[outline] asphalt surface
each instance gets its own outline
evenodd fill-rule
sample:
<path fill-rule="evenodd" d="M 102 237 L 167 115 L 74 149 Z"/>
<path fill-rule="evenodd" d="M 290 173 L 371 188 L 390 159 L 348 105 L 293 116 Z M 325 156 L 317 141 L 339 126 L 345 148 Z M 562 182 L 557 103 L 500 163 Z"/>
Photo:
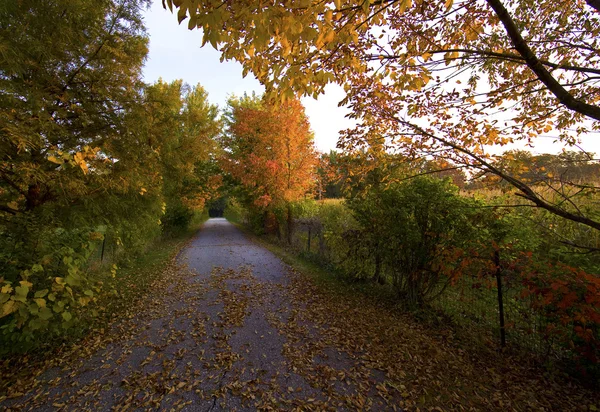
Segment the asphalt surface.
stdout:
<path fill-rule="evenodd" d="M 383 372 L 360 365 L 347 353 L 323 343 L 319 330 L 323 327 L 300 319 L 306 300 L 295 298 L 289 288 L 294 272 L 271 252 L 249 240 L 234 226 L 222 218 L 209 219 L 195 238 L 178 256 L 178 266 L 164 275 L 146 298 L 96 342 L 80 348 L 63 364 L 41 372 L 34 381 L 14 390 L 19 393 L 0 403 L 0 410 L 184 410 L 188 411 L 275 410 L 315 410 L 392 409 L 389 401 L 365 402 L 364 396 L 378 398 L 374 387 L 383 380 Z M 354 373 L 363 383 L 347 378 Z"/>

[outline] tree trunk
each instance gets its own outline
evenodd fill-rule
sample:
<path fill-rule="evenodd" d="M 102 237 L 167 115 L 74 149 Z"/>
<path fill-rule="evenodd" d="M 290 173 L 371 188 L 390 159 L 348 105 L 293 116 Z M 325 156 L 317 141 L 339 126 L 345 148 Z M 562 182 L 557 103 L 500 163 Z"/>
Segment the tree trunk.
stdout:
<path fill-rule="evenodd" d="M 374 280 L 378 283 L 382 285 L 386 282 L 385 281 L 382 276 L 381 273 L 381 254 L 377 252 L 375 254 L 375 265 Z"/>
<path fill-rule="evenodd" d="M 287 209 L 287 241 L 288 245 L 292 245 L 293 225 L 293 218 L 292 213 L 291 206 L 288 202 Z"/>

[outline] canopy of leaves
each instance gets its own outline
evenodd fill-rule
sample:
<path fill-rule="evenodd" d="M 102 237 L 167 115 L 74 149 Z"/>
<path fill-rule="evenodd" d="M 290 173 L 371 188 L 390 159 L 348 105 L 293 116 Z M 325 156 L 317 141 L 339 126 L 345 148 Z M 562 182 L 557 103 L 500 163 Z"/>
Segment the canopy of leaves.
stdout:
<path fill-rule="evenodd" d="M 572 143 L 581 133 L 598 130 L 600 117 L 598 77 L 600 70 L 598 34 L 600 16 L 594 2 L 471 0 L 429 2 L 421 0 L 379 1 L 336 0 L 315 2 L 308 0 L 293 3 L 253 2 L 246 1 L 229 3 L 163 0 L 166 7 L 176 7 L 179 21 L 188 20 L 188 28 L 202 28 L 204 42 L 220 50 L 224 59 L 236 59 L 271 91 L 278 90 L 285 99 L 297 94 L 316 96 L 323 92 L 325 85 L 333 82 L 344 86 L 348 96 L 342 101 L 350 107 L 358 126 L 345 132 L 338 146 L 345 149 L 377 145 L 399 148 L 409 156 L 431 156 L 452 159 L 454 163 L 492 172 L 509 182 L 529 201 L 559 216 L 600 230 L 600 222 L 582 213 L 568 194 L 556 201 L 522 181 L 492 166 L 487 151 L 488 145 L 503 145 L 519 140 L 527 142 L 553 130 L 563 142 Z M 558 194 L 565 182 L 558 181 L 554 183 Z"/>
<path fill-rule="evenodd" d="M 161 233 L 161 219 L 172 203 L 183 203 L 186 209 L 200 208 L 215 182 L 211 165 L 212 140 L 219 127 L 216 107 L 208 104 L 206 92 L 199 86 L 185 89 L 181 82 L 146 87 L 141 78 L 141 69 L 149 49 L 141 12 L 150 2 L 145 0 L 82 0 L 34 1 L 25 0 L 0 3 L 0 191 L 0 343 L 11 343 L 0 348 L 15 347 L 14 343 L 34 340 L 35 333 L 48 339 L 76 322 L 79 314 L 91 315 L 96 310 L 90 308 L 100 293 L 106 293 L 104 280 L 115 278 L 119 264 L 141 251 Z"/>
<path fill-rule="evenodd" d="M 299 101 L 294 99 L 280 105 L 271 104 L 255 96 L 251 97 L 246 96 L 240 99 L 232 98 L 229 102 L 227 117 L 227 130 L 222 139 L 222 144 L 225 151 L 223 166 L 242 186 L 254 206 L 262 209 L 275 206 L 280 206 L 303 197 L 310 191 L 314 183 L 314 174 L 317 160 L 313 142 L 313 136 L 303 107 Z"/>
<path fill-rule="evenodd" d="M 208 103 L 208 96 L 201 84 L 191 87 L 178 80 L 168 83 L 160 81 L 146 88 L 144 92 L 144 104 L 139 113 L 138 121 L 148 138 L 147 144 L 153 151 L 160 167 L 157 171 L 162 177 L 162 191 L 166 205 L 166 216 L 163 222 L 168 226 L 185 226 L 194 210 L 201 210 L 220 185 L 221 179 L 214 157 L 216 153 L 215 138 L 220 130 L 220 123 L 217 119 L 218 111 L 217 106 Z"/>

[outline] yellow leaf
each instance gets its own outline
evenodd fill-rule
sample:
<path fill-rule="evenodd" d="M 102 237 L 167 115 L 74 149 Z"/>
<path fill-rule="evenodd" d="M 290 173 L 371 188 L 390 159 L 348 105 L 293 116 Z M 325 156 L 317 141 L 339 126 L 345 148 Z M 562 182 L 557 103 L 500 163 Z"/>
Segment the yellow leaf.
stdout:
<path fill-rule="evenodd" d="M 89 173 L 88 172 L 88 167 L 85 161 L 81 160 L 78 164 L 79 164 L 79 166 L 84 173 L 85 174 Z"/>
<path fill-rule="evenodd" d="M 0 312 L 0 318 L 1 318 L 10 314 L 16 310 L 17 310 L 16 302 L 12 300 L 11 299 L 2 306 L 2 310 Z"/>
<path fill-rule="evenodd" d="M 23 280 L 24 281 L 20 281 L 20 285 L 28 288 L 32 288 L 33 286 L 33 284 L 31 282 Z"/>
<path fill-rule="evenodd" d="M 14 201 L 7 204 L 7 205 L 10 209 L 17 210 L 18 210 L 18 206 L 17 202 Z"/>
<path fill-rule="evenodd" d="M 446 12 L 449 11 L 453 4 L 453 0 L 446 0 L 445 4 Z"/>
<path fill-rule="evenodd" d="M 404 13 L 406 9 L 410 8 L 412 5 L 412 0 L 403 0 L 401 4 L 400 3 L 399 11 L 400 13 Z"/>
<path fill-rule="evenodd" d="M 332 30 L 327 33 L 328 34 L 324 37 L 324 41 L 327 43 L 332 42 L 335 36 L 335 31 Z"/>
<path fill-rule="evenodd" d="M 52 162 L 56 164 L 63 164 L 63 160 L 58 158 L 54 156 L 48 156 L 47 160 L 48 159 L 51 163 Z"/>
<path fill-rule="evenodd" d="M 478 33 L 477 31 L 470 28 L 466 31 L 465 37 L 468 41 L 472 41 L 477 39 L 478 37 Z"/>

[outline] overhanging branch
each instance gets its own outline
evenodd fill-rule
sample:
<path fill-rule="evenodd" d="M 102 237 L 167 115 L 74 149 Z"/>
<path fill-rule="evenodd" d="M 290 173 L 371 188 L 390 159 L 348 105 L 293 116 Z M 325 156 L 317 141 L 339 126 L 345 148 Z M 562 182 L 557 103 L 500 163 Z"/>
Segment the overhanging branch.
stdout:
<path fill-rule="evenodd" d="M 394 115 L 389 115 L 393 120 L 416 131 L 420 134 L 466 155 L 477 162 L 492 173 L 500 177 L 516 188 L 520 191 L 517 195 L 530 201 L 537 206 L 565 219 L 585 225 L 600 231 L 600 222 L 594 220 L 582 215 L 575 214 L 551 204 L 538 196 L 528 185 L 514 177 L 507 174 L 477 154 L 448 140 L 428 132 L 419 126 L 399 118 Z"/>
<path fill-rule="evenodd" d="M 567 91 L 552 75 L 545 67 L 528 45 L 509 13 L 500 0 L 486 0 L 495 12 L 502 23 L 515 49 L 523 58 L 528 66 L 552 94 L 564 105 L 571 110 L 596 120 L 600 120 L 600 107 L 586 103 L 576 98 Z"/>

